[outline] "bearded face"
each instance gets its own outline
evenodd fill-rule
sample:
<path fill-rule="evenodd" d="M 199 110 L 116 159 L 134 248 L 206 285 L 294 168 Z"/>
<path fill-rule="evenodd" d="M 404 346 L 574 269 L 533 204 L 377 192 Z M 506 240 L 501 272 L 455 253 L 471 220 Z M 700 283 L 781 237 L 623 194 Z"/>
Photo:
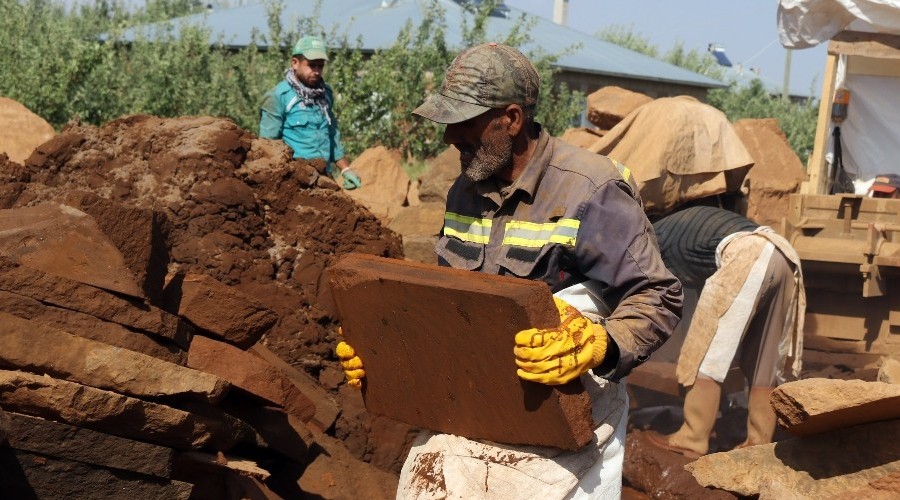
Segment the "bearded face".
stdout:
<path fill-rule="evenodd" d="M 471 180 L 476 182 L 485 180 L 500 171 L 512 167 L 512 155 L 513 139 L 505 130 L 503 124 L 496 113 L 488 112 L 474 118 L 460 123 L 447 125 L 444 136 L 445 143 L 455 146 L 460 152 L 461 173 Z"/>
<path fill-rule="evenodd" d="M 323 78 L 322 76 L 326 61 L 321 59 L 313 60 L 308 60 L 304 58 L 295 56 L 291 62 L 294 73 L 298 80 L 308 87 L 313 88 L 318 87 L 321 83 Z"/>

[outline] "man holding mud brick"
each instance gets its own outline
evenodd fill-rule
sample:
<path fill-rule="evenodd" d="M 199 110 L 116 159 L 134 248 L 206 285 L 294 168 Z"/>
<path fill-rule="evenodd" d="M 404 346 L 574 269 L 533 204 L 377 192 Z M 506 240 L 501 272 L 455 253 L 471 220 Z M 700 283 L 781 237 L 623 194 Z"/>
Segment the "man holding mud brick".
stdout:
<path fill-rule="evenodd" d="M 665 267 L 629 170 L 605 157 L 569 145 L 549 135 L 534 119 L 540 81 L 534 65 L 515 48 L 491 42 L 466 49 L 453 60 L 438 93 L 431 96 L 413 113 L 445 125 L 444 142 L 459 149 L 462 173 L 449 191 L 444 226 L 437 247 L 439 264 L 456 268 L 544 281 L 553 293 L 562 324 L 557 328 L 524 330 L 516 335 L 514 352 L 495 354 L 514 357 L 520 379 L 558 386 L 579 377 L 593 400 L 594 441 L 575 453 L 546 447 L 502 445 L 425 431 L 417 437 L 401 471 L 397 498 L 620 498 L 627 402 L 623 378 L 667 340 L 679 319 L 682 305 L 681 284 Z M 359 387 L 364 373 L 363 363 L 343 341 L 337 348 L 350 384 Z M 414 472 L 426 462 L 441 463 L 440 476 L 427 480 Z"/>
<path fill-rule="evenodd" d="M 294 158 L 313 159 L 322 159 L 326 161 L 326 172 L 337 180 L 345 190 L 355 189 L 361 186 L 361 179 L 350 167 L 344 151 L 336 118 L 333 111 L 333 90 L 324 80 L 322 74 L 328 58 L 324 41 L 317 37 L 308 36 L 300 38 L 293 48 L 291 67 L 286 70 L 284 79 L 266 94 L 261 109 L 259 137 L 271 139 L 282 139 L 293 149 Z"/>

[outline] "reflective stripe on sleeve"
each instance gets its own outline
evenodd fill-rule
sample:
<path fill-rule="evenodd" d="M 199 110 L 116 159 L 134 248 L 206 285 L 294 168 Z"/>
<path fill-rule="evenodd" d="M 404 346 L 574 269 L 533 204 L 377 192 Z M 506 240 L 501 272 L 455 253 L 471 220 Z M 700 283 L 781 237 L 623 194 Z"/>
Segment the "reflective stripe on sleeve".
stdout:
<path fill-rule="evenodd" d="M 623 178 L 626 182 L 630 182 L 631 172 L 629 168 L 623 164 L 616 160 L 612 159 L 611 160 L 619 171 Z"/>
<path fill-rule="evenodd" d="M 443 231 L 444 235 L 455 237 L 463 241 L 483 244 L 487 244 L 489 240 L 492 223 L 492 219 L 480 219 L 472 217 L 464 216 L 450 212 L 445 212 L 445 221 Z"/>
<path fill-rule="evenodd" d="M 502 244 L 507 245 L 534 248 L 540 247 L 548 243 L 556 243 L 574 246 L 580 223 L 577 219 L 561 219 L 556 222 L 542 223 L 536 223 L 521 221 L 509 221 L 505 227 L 505 234 Z"/>

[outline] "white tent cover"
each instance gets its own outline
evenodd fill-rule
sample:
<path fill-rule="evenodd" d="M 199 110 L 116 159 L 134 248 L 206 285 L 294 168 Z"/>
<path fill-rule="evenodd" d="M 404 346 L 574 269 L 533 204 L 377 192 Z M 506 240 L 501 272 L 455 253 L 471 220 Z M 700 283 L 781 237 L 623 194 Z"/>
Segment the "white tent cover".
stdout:
<path fill-rule="evenodd" d="M 864 194 L 871 179 L 880 174 L 891 173 L 900 174 L 900 98 L 900 78 L 851 74 L 846 73 L 846 59 L 843 55 L 838 62 L 835 87 L 849 90 L 851 97 L 846 120 L 841 125 L 842 158 L 845 169 L 859 181 L 857 191 Z M 777 18 L 781 42 L 784 47 L 792 49 L 808 48 L 830 40 L 834 36 L 843 30 L 896 34 L 900 34 L 900 0 L 779 0 Z M 829 136 L 826 158 L 829 164 L 833 163 L 833 139 Z M 834 123 L 829 123 L 829 134 L 833 133 Z M 833 96 L 822 96 L 830 101 Z"/>
<path fill-rule="evenodd" d="M 794 49 L 809 48 L 829 40 L 840 31 L 847 30 L 900 34 L 900 0 L 778 0 L 777 19 L 781 43 L 785 48 Z"/>

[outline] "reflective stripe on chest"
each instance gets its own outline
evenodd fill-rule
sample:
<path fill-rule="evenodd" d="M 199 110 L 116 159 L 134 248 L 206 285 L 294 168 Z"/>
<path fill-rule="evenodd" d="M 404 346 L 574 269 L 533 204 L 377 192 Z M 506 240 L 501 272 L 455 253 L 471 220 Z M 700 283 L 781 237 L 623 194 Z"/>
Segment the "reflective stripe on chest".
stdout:
<path fill-rule="evenodd" d="M 505 224 L 502 245 L 532 248 L 538 248 L 550 243 L 555 243 L 571 246 L 575 245 L 577 233 L 580 226 L 580 221 L 573 219 L 560 219 L 554 222 L 538 223 L 523 221 L 510 221 Z M 485 244 L 489 243 L 493 220 L 489 219 L 482 219 L 446 212 L 445 216 L 444 235 L 454 237 L 466 242 Z"/>
<path fill-rule="evenodd" d="M 492 223 L 492 219 L 479 219 L 472 217 L 464 216 L 450 212 L 445 212 L 444 234 L 448 236 L 453 236 L 463 241 L 482 244 L 487 244 L 489 240 Z"/>
<path fill-rule="evenodd" d="M 533 248 L 540 247 L 548 243 L 556 243 L 573 246 L 575 245 L 576 237 L 580 224 L 577 219 L 560 219 L 556 222 L 536 223 L 521 221 L 509 221 L 505 226 L 503 245 L 518 246 Z"/>

